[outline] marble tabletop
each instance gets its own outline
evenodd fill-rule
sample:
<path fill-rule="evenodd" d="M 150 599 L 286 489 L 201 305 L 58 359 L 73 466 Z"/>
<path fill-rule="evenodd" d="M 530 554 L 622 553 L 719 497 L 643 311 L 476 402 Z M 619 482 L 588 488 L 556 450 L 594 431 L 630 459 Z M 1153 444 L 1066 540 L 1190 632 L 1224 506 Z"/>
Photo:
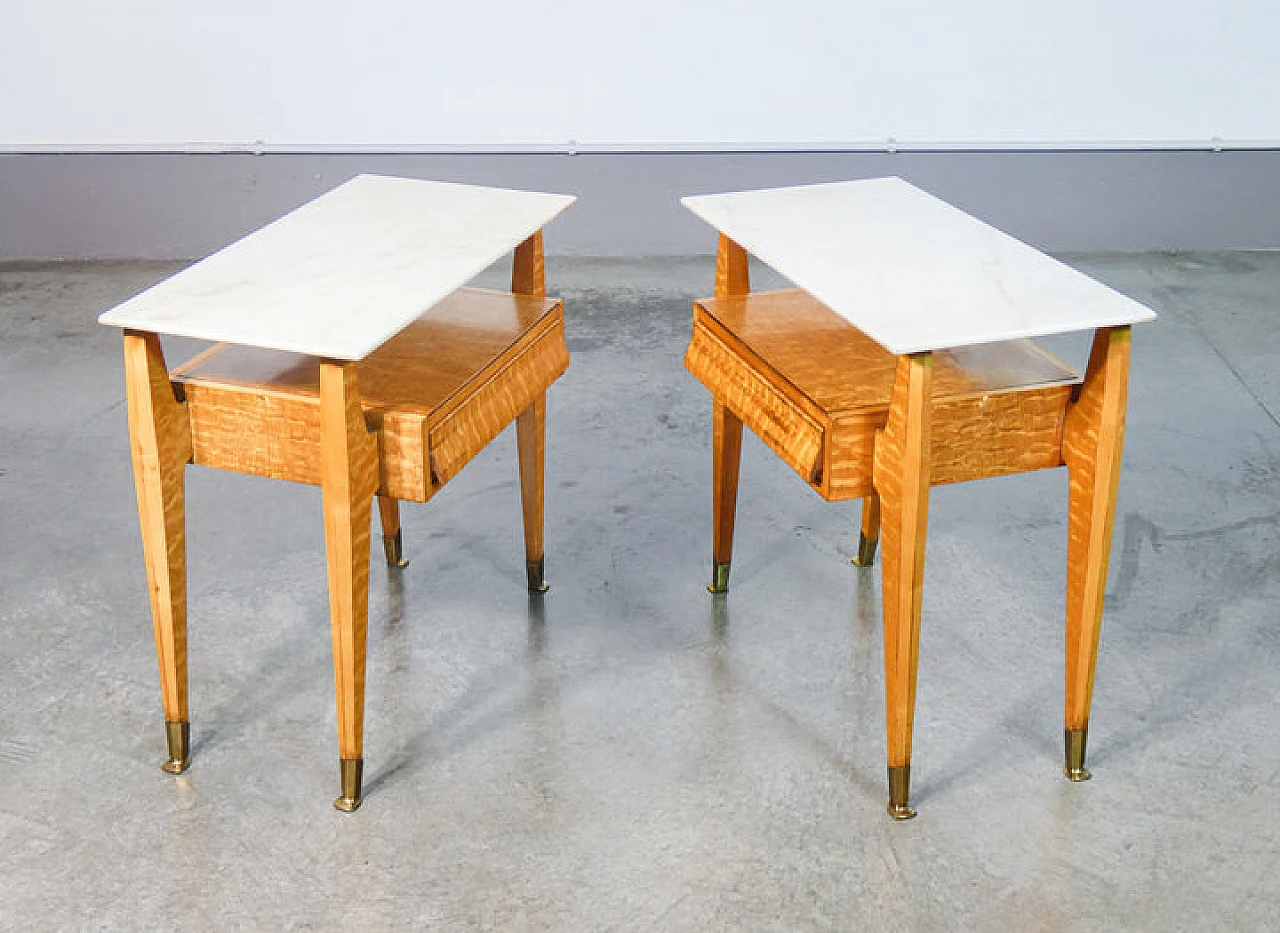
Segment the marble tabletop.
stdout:
<path fill-rule="evenodd" d="M 301 353 L 340 360 L 360 360 L 423 313 L 545 225 L 575 201 L 575 197 L 362 174 L 101 315 L 101 324 Z"/>
<path fill-rule="evenodd" d="M 887 178 L 687 197 L 681 201 L 690 210 L 895 354 L 901 354 L 1146 321 L 1156 317 L 1150 309 L 901 179 Z"/>

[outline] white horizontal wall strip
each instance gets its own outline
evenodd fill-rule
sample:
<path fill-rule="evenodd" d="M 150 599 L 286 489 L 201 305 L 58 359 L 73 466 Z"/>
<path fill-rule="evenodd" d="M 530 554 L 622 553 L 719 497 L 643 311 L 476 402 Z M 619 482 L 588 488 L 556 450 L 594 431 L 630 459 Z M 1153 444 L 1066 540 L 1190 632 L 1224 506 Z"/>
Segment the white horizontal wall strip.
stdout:
<path fill-rule="evenodd" d="M 147 144 L 116 145 L 106 144 L 21 145 L 0 143 L 0 154 L 126 154 L 255 155 L 278 154 L 311 155 L 341 154 L 352 155 L 442 154 L 465 155 L 691 154 L 734 153 L 815 153 L 1048 152 L 1163 152 L 1280 151 L 1280 138 L 1261 140 L 1113 140 L 1022 142 L 995 142 L 984 140 L 911 142 L 891 141 L 826 145 L 735 143 L 724 144 L 690 143 L 661 145 L 634 143 L 578 143 L 572 140 L 556 146 L 409 144 L 394 146 L 366 144 L 331 144 L 307 146 L 253 142 L 226 144 L 194 143 L 168 148 Z"/>
<path fill-rule="evenodd" d="M 45 0 L 9 5 L 0 35 L 0 145 L 8 152 L 542 152 L 1065 150 L 1085 148 L 1258 148 L 1280 139 L 1279 3 L 1269 0 L 1076 0 L 1070 4 L 999 0 L 793 0 L 782 5 L 771 0 L 653 0 L 632 5 L 573 0 L 534 4 L 519 0 L 422 3 L 418 0 L 226 0 L 201 4 L 156 0 Z"/>

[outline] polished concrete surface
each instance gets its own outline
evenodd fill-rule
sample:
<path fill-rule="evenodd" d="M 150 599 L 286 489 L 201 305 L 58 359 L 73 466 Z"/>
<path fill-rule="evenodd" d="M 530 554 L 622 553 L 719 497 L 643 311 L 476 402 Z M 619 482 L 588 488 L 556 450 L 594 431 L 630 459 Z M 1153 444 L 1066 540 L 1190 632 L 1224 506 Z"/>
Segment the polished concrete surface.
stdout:
<path fill-rule="evenodd" d="M 338 770 L 319 490 L 193 468 L 188 473 L 193 767 L 180 778 L 164 774 L 162 719 L 128 453 L 118 332 L 95 324 L 97 314 L 175 267 L 137 264 L 0 265 L 0 929 L 997 930 L 1264 930 L 1280 924 L 1280 425 L 1280 254 L 1076 256 L 1084 269 L 1156 308 L 1162 318 L 1135 331 L 1129 429 L 1091 731 L 1092 782 L 1071 785 L 1060 775 L 1066 478 L 1063 470 L 936 489 L 931 504 L 914 771 L 917 820 L 894 824 L 885 813 L 879 573 L 854 569 L 859 503 L 824 504 L 753 437 L 745 445 L 732 592 L 710 598 L 710 400 L 681 366 L 693 297 L 710 290 L 710 260 L 551 261 L 551 290 L 566 299 L 572 368 L 550 393 L 547 501 L 549 594 L 533 600 L 525 594 L 514 436 L 506 432 L 431 503 L 404 507 L 407 569 L 372 566 L 364 807 L 351 816 L 333 810 Z M 1052 345 L 1078 366 L 1085 344 L 1069 337 Z M 168 342 L 171 364 L 192 348 Z"/>

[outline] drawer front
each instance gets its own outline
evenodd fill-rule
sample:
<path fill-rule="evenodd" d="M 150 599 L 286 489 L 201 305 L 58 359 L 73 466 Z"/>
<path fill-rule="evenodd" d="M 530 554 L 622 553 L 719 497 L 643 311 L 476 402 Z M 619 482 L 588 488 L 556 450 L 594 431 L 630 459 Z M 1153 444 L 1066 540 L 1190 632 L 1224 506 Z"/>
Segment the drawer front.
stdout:
<path fill-rule="evenodd" d="M 462 401 L 438 424 L 428 431 L 432 482 L 437 486 L 445 484 L 540 395 L 567 369 L 569 358 L 562 321 L 482 383 L 466 389 Z"/>
<path fill-rule="evenodd" d="M 696 322 L 692 339 L 685 358 L 686 368 L 807 482 L 814 485 L 820 481 L 824 432 L 822 425 L 790 399 L 762 372 L 758 364 L 745 358 L 700 322 Z"/>

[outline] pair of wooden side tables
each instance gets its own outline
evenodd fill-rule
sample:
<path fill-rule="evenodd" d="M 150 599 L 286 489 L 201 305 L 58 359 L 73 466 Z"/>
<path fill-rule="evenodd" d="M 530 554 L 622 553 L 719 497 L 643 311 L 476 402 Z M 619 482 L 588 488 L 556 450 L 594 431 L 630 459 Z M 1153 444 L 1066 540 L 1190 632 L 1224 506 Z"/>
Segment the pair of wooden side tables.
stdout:
<path fill-rule="evenodd" d="M 541 228 L 574 202 L 572 197 L 375 176 L 360 176 L 102 315 L 102 323 L 122 327 L 131 446 L 166 721 L 169 773 L 189 767 L 184 471 L 188 463 L 318 485 L 322 489 L 340 752 L 341 811 L 361 805 L 364 689 L 372 502 L 377 499 L 387 562 L 404 565 L 398 500 L 426 501 L 512 421 L 516 422 L 529 590 L 545 591 L 543 543 L 545 392 L 568 366 L 562 304 L 546 297 Z M 1149 310 L 899 179 L 890 178 L 689 198 L 683 203 L 720 231 L 714 298 L 697 302 L 686 365 L 714 394 L 713 593 L 727 592 L 743 424 L 750 428 L 826 500 L 864 499 L 858 564 L 869 564 L 881 540 L 890 814 L 907 819 L 928 494 L 932 485 L 1060 466 L 1070 470 L 1066 693 L 1066 775 L 1085 780 L 1085 744 L 1124 427 L 1130 324 L 1155 317 Z M 1084 379 L 1026 338 L 1083 328 L 1097 331 Z M 214 346 L 171 372 L 162 355 L 160 333 L 213 340 Z M 748 251 L 800 286 L 783 292 L 749 293 Z M 510 293 L 464 287 L 477 273 L 515 248 Z"/>

